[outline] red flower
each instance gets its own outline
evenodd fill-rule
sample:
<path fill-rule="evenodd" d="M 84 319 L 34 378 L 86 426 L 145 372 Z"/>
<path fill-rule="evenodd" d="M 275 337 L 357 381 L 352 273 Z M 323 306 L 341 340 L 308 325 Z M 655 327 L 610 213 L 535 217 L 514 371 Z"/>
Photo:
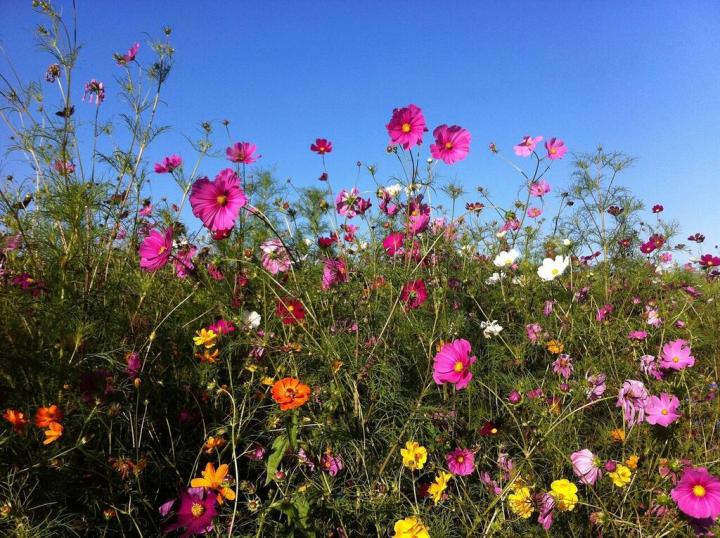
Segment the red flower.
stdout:
<path fill-rule="evenodd" d="M 323 155 L 331 152 L 333 147 L 332 142 L 322 138 L 317 138 L 315 143 L 310 146 L 311 151 L 318 153 L 319 155 Z"/>
<path fill-rule="evenodd" d="M 493 422 L 487 420 L 479 430 L 479 435 L 488 437 L 497 435 L 499 431 L 499 426 Z"/>
<path fill-rule="evenodd" d="M 285 298 L 278 301 L 276 308 L 276 315 L 281 319 L 283 324 L 293 325 L 302 322 L 305 316 L 305 312 L 303 304 L 299 300 L 292 298 Z"/>
<path fill-rule="evenodd" d="M 657 204 L 652 207 L 652 212 L 656 214 L 662 212 L 664 209 L 663 205 Z"/>
<path fill-rule="evenodd" d="M 701 256 L 699 263 L 701 266 L 709 268 L 710 267 L 720 267 L 720 257 L 714 256 L 711 254 L 706 254 Z"/>
<path fill-rule="evenodd" d="M 419 308 L 426 301 L 428 296 L 425 284 L 421 278 L 420 279 L 406 283 L 403 287 L 401 293 L 401 301 L 405 303 L 406 308 L 411 309 Z"/>

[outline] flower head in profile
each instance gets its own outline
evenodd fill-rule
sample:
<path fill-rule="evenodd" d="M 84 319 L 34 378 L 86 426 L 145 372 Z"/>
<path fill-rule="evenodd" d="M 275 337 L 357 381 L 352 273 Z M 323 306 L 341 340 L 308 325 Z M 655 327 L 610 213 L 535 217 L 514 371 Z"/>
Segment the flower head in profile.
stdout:
<path fill-rule="evenodd" d="M 433 369 L 434 369 L 433 378 L 437 384 L 442 384 L 449 383 L 454 385 L 456 389 L 460 390 L 466 387 L 472 378 L 472 373 L 470 368 L 477 360 L 477 356 L 470 356 L 471 350 L 471 345 L 466 339 L 459 339 L 443 345 L 440 351 L 435 355 Z"/>
<path fill-rule="evenodd" d="M 217 502 L 222 505 L 225 500 L 235 500 L 235 493 L 233 489 L 229 487 L 228 476 L 227 477 L 229 468 L 227 464 L 221 464 L 216 470 L 213 463 L 208 462 L 202 474 L 202 478 L 194 478 L 191 482 L 191 486 L 194 488 L 204 487 L 212 490 L 217 493 Z"/>
<path fill-rule="evenodd" d="M 399 520 L 394 524 L 394 533 L 392 538 L 431 538 L 427 528 L 420 519 L 415 516 L 410 517 Z"/>
<path fill-rule="evenodd" d="M 164 521 L 161 527 L 163 533 L 170 533 L 181 528 L 186 529 L 182 536 L 192 536 L 211 532 L 213 528 L 213 520 L 217 513 L 217 506 L 216 497 L 203 487 L 192 487 L 180 494 L 179 498 L 167 502 L 160 506 L 159 511 L 162 517 L 168 516 L 177 505 L 174 516 Z"/>
<path fill-rule="evenodd" d="M 393 232 L 388 235 L 383 241 L 382 245 L 387 254 L 392 257 L 394 256 L 403 254 L 404 248 L 405 235 L 400 232 Z"/>
<path fill-rule="evenodd" d="M 96 80 L 97 79 L 93 79 L 85 84 L 84 93 L 82 100 L 84 101 L 87 100 L 91 105 L 94 101 L 97 106 L 104 101 L 105 97 L 105 90 L 104 83 Z"/>
<path fill-rule="evenodd" d="M 117 54 L 114 55 L 117 64 L 122 66 L 134 61 L 138 52 L 140 47 L 140 43 L 136 42 L 127 52 L 127 53 L 123 55 Z"/>
<path fill-rule="evenodd" d="M 662 351 L 660 366 L 665 369 L 680 370 L 691 367 L 695 364 L 695 359 L 692 355 L 691 347 L 687 341 L 682 339 L 677 339 L 667 343 L 663 346 Z"/>
<path fill-rule="evenodd" d="M 309 399 L 311 392 L 310 387 L 299 380 L 291 377 L 286 377 L 275 382 L 272 386 L 271 393 L 275 402 L 279 404 L 281 410 L 285 411 L 297 408 L 305 404 Z"/>
<path fill-rule="evenodd" d="M 582 449 L 582 450 L 572 453 L 570 457 L 575 475 L 579 477 L 581 482 L 588 485 L 594 485 L 597 480 L 602 476 L 602 468 L 600 459 L 596 456 L 588 449 Z"/>
<path fill-rule="evenodd" d="M 412 149 L 415 145 L 422 144 L 422 136 L 427 130 L 425 119 L 420 108 L 413 104 L 411 104 L 406 107 L 394 109 L 390 120 L 386 127 L 391 140 L 390 144 L 400 144 L 405 150 Z"/>
<path fill-rule="evenodd" d="M 577 491 L 577 486 L 573 483 L 566 479 L 559 479 L 561 480 L 556 480 L 551 483 L 551 489 L 549 493 L 554 499 L 556 504 L 556 508 L 560 511 L 572 511 L 575 507 L 578 501 Z"/>
<path fill-rule="evenodd" d="M 159 174 L 166 173 L 171 173 L 182 165 L 182 157 L 176 154 L 174 154 L 164 158 L 160 163 L 155 163 L 154 168 L 155 172 Z"/>
<path fill-rule="evenodd" d="M 433 482 L 429 486 L 427 492 L 429 496 L 433 498 L 434 503 L 437 504 L 443 499 L 445 491 L 453 474 L 444 471 L 440 471 Z"/>
<path fill-rule="evenodd" d="M 263 267 L 270 273 L 274 275 L 288 271 L 292 266 L 292 260 L 289 252 L 280 239 L 276 238 L 265 240 L 259 247 L 263 254 L 261 260 Z"/>
<path fill-rule="evenodd" d="M 429 225 L 431 209 L 429 205 L 422 203 L 422 195 L 409 199 L 407 210 L 408 219 L 407 226 L 407 232 L 413 235 L 419 234 L 425 231 Z"/>
<path fill-rule="evenodd" d="M 541 266 L 538 268 L 537 273 L 540 278 L 545 281 L 551 281 L 563 274 L 563 273 L 570 264 L 570 258 L 561 255 L 557 255 L 554 260 L 550 258 L 545 258 Z"/>
<path fill-rule="evenodd" d="M 547 157 L 552 160 L 560 159 L 564 156 L 567 151 L 567 148 L 562 140 L 554 137 L 545 142 L 545 147 L 547 151 Z"/>
<path fill-rule="evenodd" d="M 305 317 L 305 311 L 303 303 L 297 299 L 288 297 L 278 300 L 276 307 L 276 314 L 281 320 L 284 325 L 294 325 L 302 322 Z"/>
<path fill-rule="evenodd" d="M 434 129 L 433 134 L 435 138 L 435 143 L 430 146 L 430 151 L 433 158 L 440 159 L 447 164 L 451 165 L 466 158 L 470 149 L 471 136 L 469 131 L 462 127 L 456 125 L 450 126 L 443 124 Z"/>
<path fill-rule="evenodd" d="M 147 237 L 144 239 L 139 248 L 140 266 L 143 270 L 150 272 L 156 271 L 165 266 L 168 262 L 172 251 L 173 243 L 173 228 L 169 227 L 165 232 L 161 232 L 155 229 L 151 230 Z"/>
<path fill-rule="evenodd" d="M 44 432 L 45 438 L 42 445 L 48 445 L 54 442 L 62 436 L 64 429 L 63 425 L 58 422 L 50 422 L 47 427 L 49 428 Z"/>
<path fill-rule="evenodd" d="M 339 192 L 336 198 L 336 209 L 339 214 L 349 219 L 351 219 L 359 214 L 362 215 L 370 208 L 372 204 L 369 199 L 364 199 L 360 196 L 360 192 L 355 186 L 349 191 L 344 189 Z"/>
<path fill-rule="evenodd" d="M 404 448 L 400 450 L 404 466 L 412 470 L 421 470 L 427 461 L 427 449 L 414 441 L 407 441 Z"/>
<path fill-rule="evenodd" d="M 625 421 L 631 426 L 643 422 L 645 415 L 645 405 L 649 395 L 643 383 L 636 380 L 626 380 L 620 390 L 618 396 L 616 406 L 623 408 L 624 417 Z"/>
<path fill-rule="evenodd" d="M 212 182 L 206 177 L 197 180 L 192 186 L 189 198 L 193 214 L 200 219 L 207 228 L 212 231 L 228 230 L 233 228 L 241 208 L 247 204 L 247 199 L 239 183 L 239 178 L 235 172 L 229 168 L 222 170 Z"/>
<path fill-rule="evenodd" d="M 671 491 L 671 496 L 681 511 L 692 518 L 709 518 L 714 519 L 720 516 L 720 479 L 711 474 L 703 467 L 687 467 L 678 483 Z"/>
<path fill-rule="evenodd" d="M 226 153 L 228 160 L 235 163 L 250 164 L 256 162 L 260 155 L 256 156 L 255 157 L 256 145 L 248 142 L 237 142 L 226 149 Z"/>
<path fill-rule="evenodd" d="M 186 245 L 182 248 L 178 249 L 173 262 L 175 270 L 176 276 L 181 279 L 187 278 L 195 268 L 194 264 L 191 262 L 197 252 L 197 248 L 193 245 Z"/>
<path fill-rule="evenodd" d="M 678 411 L 680 404 L 679 399 L 674 395 L 666 393 L 661 393 L 660 396 L 650 396 L 645 404 L 645 420 L 650 424 L 666 427 L 676 421 L 681 416 Z"/>
<path fill-rule="evenodd" d="M 315 142 L 310 146 L 310 150 L 317 153 L 317 154 L 322 155 L 332 152 L 333 147 L 332 142 L 326 139 L 322 138 L 317 138 Z"/>
<path fill-rule="evenodd" d="M 526 134 L 518 145 L 513 146 L 514 153 L 518 156 L 525 157 L 529 157 L 535 150 L 536 145 L 543 140 L 542 136 L 533 137 Z"/>
<path fill-rule="evenodd" d="M 428 295 L 424 281 L 421 279 L 412 281 L 405 284 L 402 289 L 400 299 L 404 304 L 406 309 L 416 309 L 423 305 L 427 299 Z"/>
<path fill-rule="evenodd" d="M 14 432 L 19 433 L 23 432 L 26 426 L 29 422 L 24 413 L 18 410 L 14 409 L 6 409 L 3 413 L 3 419 L 10 423 Z"/>
<path fill-rule="evenodd" d="M 475 468 L 474 463 L 474 455 L 471 450 L 462 448 L 457 448 L 446 455 L 446 460 L 449 470 L 454 474 L 460 476 L 466 476 L 472 474 Z"/>

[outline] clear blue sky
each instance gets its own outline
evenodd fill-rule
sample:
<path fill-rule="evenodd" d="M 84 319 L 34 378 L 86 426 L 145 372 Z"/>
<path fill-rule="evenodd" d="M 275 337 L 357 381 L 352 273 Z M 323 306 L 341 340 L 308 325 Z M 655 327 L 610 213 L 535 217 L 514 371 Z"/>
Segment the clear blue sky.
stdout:
<path fill-rule="evenodd" d="M 84 45 L 78 71 L 82 81 L 95 77 L 106 82 L 109 102 L 117 98 L 116 78 L 120 70 L 112 60 L 112 52 L 124 52 L 135 41 L 142 42 L 139 59 L 148 59 L 147 34 L 160 37 L 163 25 L 172 26 L 177 60 L 165 93 L 160 121 L 174 126 L 148 156 L 152 162 L 171 152 L 192 155 L 183 135 L 197 136 L 199 121 L 230 119 L 233 138 L 257 143 L 263 164 L 300 185 L 315 183 L 320 171 L 319 159 L 307 149 L 316 136 L 331 138 L 336 148 L 327 160 L 335 189 L 355 184 L 356 160 L 378 163 L 381 178 L 399 171 L 383 151 L 388 138 L 384 128 L 393 107 L 414 103 L 422 107 L 431 128 L 439 123 L 460 124 L 472 131 L 473 145 L 469 159 L 453 167 L 440 166 L 446 177 L 457 179 L 470 191 L 482 183 L 508 203 L 518 185 L 513 171 L 488 153 L 487 144 L 493 141 L 511 157 L 511 146 L 525 134 L 563 137 L 571 151 L 591 151 L 600 143 L 640 158 L 622 180 L 649 205 L 663 203 L 666 216 L 681 220 L 683 237 L 700 230 L 707 235 L 706 252 L 720 239 L 720 68 L 720 1 L 477 2 L 350 2 L 266 1 L 261 2 L 157 1 L 94 2 L 79 0 L 79 38 Z M 28 1 L 0 0 L 0 40 L 22 75 L 40 80 L 49 61 L 34 51 L 34 28 L 39 21 Z M 568 182 L 570 155 L 547 178 L 559 190 Z M 153 195 L 176 195 L 159 176 L 153 180 Z M 78 102 L 76 116 L 91 120 L 94 107 Z M 219 159 L 202 171 L 210 175 L 226 164 Z M 218 142 L 225 148 L 224 135 L 217 131 Z"/>

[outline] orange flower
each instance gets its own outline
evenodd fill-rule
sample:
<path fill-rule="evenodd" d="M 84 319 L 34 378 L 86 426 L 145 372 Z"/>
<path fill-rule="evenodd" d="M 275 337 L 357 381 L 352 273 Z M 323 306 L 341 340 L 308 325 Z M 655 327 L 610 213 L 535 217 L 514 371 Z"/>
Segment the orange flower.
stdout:
<path fill-rule="evenodd" d="M 35 415 L 35 425 L 40 428 L 49 427 L 54 422 L 60 422 L 63 418 L 63 414 L 60 410 L 57 405 L 52 405 L 48 407 L 39 407 Z"/>
<path fill-rule="evenodd" d="M 308 401 L 311 391 L 309 386 L 292 377 L 287 377 L 275 382 L 272 387 L 272 396 L 276 403 L 280 404 L 280 409 L 284 411 L 297 408 L 303 405 Z"/>
<path fill-rule="evenodd" d="M 626 438 L 625 431 L 621 428 L 617 428 L 619 429 L 614 429 L 610 432 L 611 440 L 617 443 L 623 443 L 625 440 L 625 436 Z"/>
<path fill-rule="evenodd" d="M 207 454 L 212 454 L 213 452 L 222 448 L 227 444 L 224 438 L 220 436 L 218 437 L 209 436 L 206 441 L 204 445 L 204 449 Z"/>
<path fill-rule="evenodd" d="M 199 359 L 202 363 L 216 363 L 219 356 L 219 351 L 220 350 L 216 349 L 212 351 L 208 350 L 204 350 L 202 353 L 198 352 L 195 353 L 195 357 Z"/>
<path fill-rule="evenodd" d="M 196 478 L 191 481 L 191 487 L 206 487 L 214 490 L 218 492 L 217 499 L 218 503 L 222 504 L 225 499 L 230 500 L 235 500 L 235 493 L 228 485 L 226 478 L 228 471 L 228 464 L 221 464 L 216 471 L 213 463 L 207 463 L 205 470 L 202 473 L 202 478 Z"/>
<path fill-rule="evenodd" d="M 545 345 L 547 345 L 547 349 L 550 353 L 555 354 L 559 354 L 563 352 L 564 348 L 564 346 L 562 342 L 558 340 L 551 340 Z"/>
<path fill-rule="evenodd" d="M 48 445 L 55 441 L 62 436 L 64 429 L 61 423 L 55 422 L 49 422 L 49 427 L 44 433 L 46 438 L 43 442 L 44 445 Z"/>
<path fill-rule="evenodd" d="M 24 413 L 20 411 L 13 409 L 7 409 L 3 414 L 3 418 L 11 424 L 12 424 L 13 430 L 17 433 L 21 433 L 29 422 Z"/>

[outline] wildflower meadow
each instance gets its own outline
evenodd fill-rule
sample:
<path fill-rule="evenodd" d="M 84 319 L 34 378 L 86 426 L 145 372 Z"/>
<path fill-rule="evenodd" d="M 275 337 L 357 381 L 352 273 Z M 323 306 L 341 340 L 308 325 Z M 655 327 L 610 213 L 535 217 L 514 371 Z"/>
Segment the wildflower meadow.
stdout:
<path fill-rule="evenodd" d="M 45 1 L 35 0 L 37 36 L 49 67 L 30 82 L 2 75 L 0 116 L 11 133 L 2 148 L 23 165 L 2 178 L 0 188 L 0 534 L 4 536 L 248 536 L 343 537 L 580 536 L 665 537 L 711 535 L 720 531 L 720 410 L 718 394 L 720 255 L 699 230 L 680 235 L 678 223 L 665 218 L 663 201 L 635 195 L 623 179 L 634 158 L 615 150 L 576 147 L 560 133 L 523 133 L 511 141 L 490 143 L 423 103 L 398 103 L 394 110 L 377 110 L 378 150 L 344 171 L 332 166 L 334 148 L 331 132 L 303 142 L 318 173 L 310 186 L 297 187 L 263 166 L 263 152 L 230 120 L 205 122 L 184 147 L 169 152 L 156 149 L 172 119 L 163 116 L 164 91 L 173 84 L 174 49 L 170 27 L 153 37 L 133 35 L 101 71 L 113 76 L 78 81 L 73 71 L 84 50 L 74 37 L 73 22 Z M 473 154 L 500 161 L 517 180 L 517 196 L 506 200 L 468 177 L 448 182 L 446 171 Z M 174 196 L 148 197 L 148 184 L 168 184 Z M 110 117 L 104 112 L 111 99 L 123 105 L 124 113 Z M 554 173 L 560 163 L 572 163 L 571 175 Z"/>

